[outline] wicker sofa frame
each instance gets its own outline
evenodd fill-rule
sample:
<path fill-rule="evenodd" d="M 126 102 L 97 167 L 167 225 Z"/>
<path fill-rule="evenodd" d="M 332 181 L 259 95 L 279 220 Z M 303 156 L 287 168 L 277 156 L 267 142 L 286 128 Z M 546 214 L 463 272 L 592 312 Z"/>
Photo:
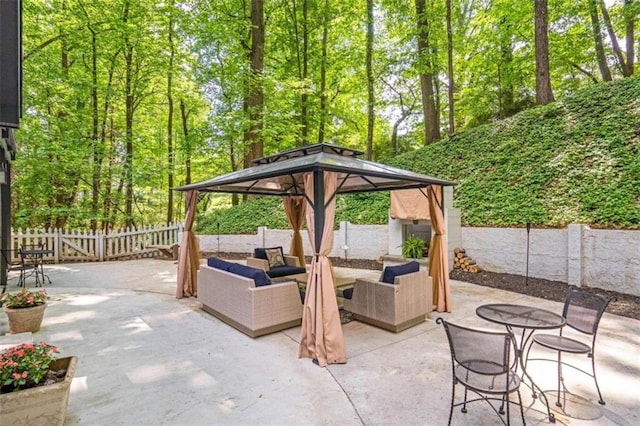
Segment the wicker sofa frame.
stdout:
<path fill-rule="evenodd" d="M 198 288 L 198 299 L 202 304 L 204 310 L 217 318 L 251 337 L 256 337 L 300 325 L 302 316 L 303 307 L 299 292 L 298 285 L 295 281 L 276 283 L 264 286 L 256 287 L 253 279 L 248 278 L 202 264 L 199 271 Z"/>

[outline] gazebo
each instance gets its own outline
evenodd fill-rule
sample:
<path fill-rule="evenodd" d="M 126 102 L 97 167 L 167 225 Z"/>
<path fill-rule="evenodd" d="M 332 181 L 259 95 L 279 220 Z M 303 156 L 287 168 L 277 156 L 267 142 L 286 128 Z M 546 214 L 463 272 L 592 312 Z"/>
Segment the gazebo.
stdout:
<path fill-rule="evenodd" d="M 450 311 L 446 237 L 444 233 L 441 187 L 456 185 L 453 182 L 361 159 L 363 152 L 330 144 L 317 144 L 302 147 L 254 160 L 254 166 L 175 189 L 186 193 L 187 214 L 178 267 L 178 285 L 176 297 L 195 296 L 197 292 L 197 271 L 199 264 L 196 242 L 192 227 L 199 192 L 211 192 L 283 196 L 288 218 L 294 230 L 293 254 L 299 255 L 302 246 L 299 233 L 305 213 L 309 238 L 314 251 L 308 276 L 302 323 L 299 357 L 308 357 L 320 365 L 346 362 L 343 336 L 328 254 L 333 244 L 333 232 L 336 194 L 378 191 L 388 191 L 417 188 L 428 198 L 434 235 L 429 255 L 430 271 L 437 294 L 437 310 Z"/>

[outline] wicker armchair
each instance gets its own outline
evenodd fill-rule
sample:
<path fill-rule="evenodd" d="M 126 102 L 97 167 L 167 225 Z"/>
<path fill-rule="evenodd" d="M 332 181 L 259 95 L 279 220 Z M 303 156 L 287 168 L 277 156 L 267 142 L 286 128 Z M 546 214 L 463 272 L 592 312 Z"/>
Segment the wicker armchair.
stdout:
<path fill-rule="evenodd" d="M 427 313 L 433 310 L 432 295 L 432 282 L 425 269 L 420 271 L 395 277 L 393 284 L 367 279 L 357 279 L 353 289 L 352 298 L 344 300 L 344 309 L 351 312 L 354 319 L 394 332 L 401 331 L 425 321 Z"/>
<path fill-rule="evenodd" d="M 282 247 L 274 247 L 272 248 L 255 248 L 253 257 L 247 257 L 246 261 L 246 265 L 252 267 L 264 270 L 270 278 L 279 278 L 306 273 L 305 265 L 300 265 L 298 257 L 285 255 L 283 253 Z M 276 250 L 279 252 L 280 258 L 284 263 L 284 265 L 272 267 L 270 266 L 267 254 L 269 250 Z"/>

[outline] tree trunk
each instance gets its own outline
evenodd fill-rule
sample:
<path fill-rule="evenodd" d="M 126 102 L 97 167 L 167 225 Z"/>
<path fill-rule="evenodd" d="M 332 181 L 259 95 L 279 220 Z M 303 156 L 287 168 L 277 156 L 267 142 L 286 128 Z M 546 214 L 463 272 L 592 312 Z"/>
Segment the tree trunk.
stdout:
<path fill-rule="evenodd" d="M 607 29 L 614 52 L 618 60 L 619 66 L 622 72 L 623 76 L 628 77 L 632 75 L 628 68 L 623 54 L 620 48 L 617 37 L 615 34 L 608 11 L 604 2 L 604 0 L 600 0 L 600 5 L 602 14 L 606 29 Z"/>
<path fill-rule="evenodd" d="M 426 7 L 425 0 L 415 0 L 417 19 L 418 34 L 417 38 L 420 75 L 421 91 L 423 110 L 423 116 L 425 132 L 425 144 L 429 144 L 440 139 L 438 116 L 435 101 L 433 81 L 433 70 L 429 58 L 430 53 L 429 44 L 429 24 L 426 13 Z"/>
<path fill-rule="evenodd" d="M 398 135 L 398 129 L 401 123 L 407 118 L 411 115 L 411 111 L 407 109 L 403 109 L 401 116 L 394 122 L 392 132 L 391 143 L 394 155 L 399 154 Z"/>
<path fill-rule="evenodd" d="M 185 104 L 183 100 L 181 100 L 180 103 L 181 118 L 185 149 L 184 150 L 186 154 L 185 165 L 185 184 L 191 184 L 191 147 L 189 138 L 188 121 L 187 122 L 188 116 Z"/>
<path fill-rule="evenodd" d="M 627 68 L 631 76 L 634 74 L 635 62 L 635 25 L 636 15 L 630 11 L 625 13 L 626 31 L 626 46 Z M 624 7 L 628 10 L 633 10 L 633 0 L 625 0 Z"/>
<path fill-rule="evenodd" d="M 108 73 L 108 82 L 106 86 L 104 103 L 102 111 L 103 115 L 101 122 L 100 142 L 106 153 L 107 143 L 107 132 L 110 135 L 109 142 L 111 146 L 111 150 L 113 150 L 114 139 L 113 136 L 113 117 L 110 118 L 109 112 L 111 107 L 110 96 L 112 86 L 116 60 L 119 53 L 116 53 L 112 59 Z M 111 168 L 112 165 L 110 161 L 104 181 L 103 203 L 103 220 L 101 225 L 102 231 L 107 231 L 110 225 L 109 220 L 110 202 L 112 182 L 111 181 L 112 177 Z M 109 126 L 109 132 L 106 131 Z M 102 161 L 104 162 L 104 157 Z"/>
<path fill-rule="evenodd" d="M 307 83 L 308 75 L 308 65 L 309 61 L 308 42 L 309 29 L 308 24 L 308 0 L 303 0 L 303 21 L 302 25 L 303 37 L 302 68 L 302 82 L 303 80 L 301 99 L 301 145 L 308 145 L 308 81 Z"/>
<path fill-rule="evenodd" d="M 328 25 L 329 27 L 329 0 L 325 0 L 323 15 L 323 20 L 322 24 L 323 28 L 322 39 L 322 54 L 320 68 L 320 112 L 318 132 L 318 143 L 324 143 L 327 112 L 326 76 L 327 66 Z"/>
<path fill-rule="evenodd" d="M 106 128 L 106 123 L 108 120 L 109 130 L 109 139 L 110 149 L 108 163 L 106 168 L 105 185 L 103 200 L 103 215 L 105 219 L 102 224 L 102 229 L 105 233 L 109 231 L 115 222 L 115 218 L 112 214 L 112 208 L 115 212 L 114 204 L 114 196 L 112 192 L 112 181 L 114 177 L 113 171 L 117 149 L 115 140 L 114 129 L 114 121 L 112 116 L 107 120 L 105 117 L 105 127 L 103 130 L 105 137 L 107 133 Z M 119 182 L 123 182 L 121 178 Z"/>
<path fill-rule="evenodd" d="M 551 86 L 549 66 L 549 50 L 547 20 L 547 0 L 535 0 L 535 45 L 536 67 L 536 103 L 542 105 L 547 104 L 554 101 L 554 98 Z"/>
<path fill-rule="evenodd" d="M 374 23 L 373 12 L 373 0 L 367 0 L 367 28 L 366 51 L 366 63 L 367 85 L 368 100 L 367 103 L 367 113 L 368 117 L 367 124 L 367 138 L 366 159 L 371 161 L 373 156 L 373 136 L 375 121 L 375 115 L 374 104 L 375 100 L 374 95 L 373 56 Z"/>
<path fill-rule="evenodd" d="M 446 16 L 447 38 L 447 63 L 448 85 L 448 113 L 449 135 L 455 135 L 455 112 L 454 95 L 455 91 L 453 65 L 453 37 L 452 28 L 451 5 L 451 0 L 446 0 Z"/>
<path fill-rule="evenodd" d="M 92 82 L 91 97 L 92 127 L 91 138 L 93 147 L 92 160 L 93 171 L 92 172 L 92 197 L 91 206 L 92 216 L 90 225 L 93 232 L 97 231 L 97 221 L 99 205 L 99 199 L 102 159 L 102 147 L 99 138 L 99 115 L 98 108 L 97 49 L 96 33 L 89 22 L 88 27 L 91 33 L 91 74 Z"/>
<path fill-rule="evenodd" d="M 601 76 L 602 76 L 603 81 L 611 81 L 612 77 L 608 65 L 603 43 L 600 24 L 597 9 L 597 5 L 596 0 L 589 0 L 589 4 L 588 4 L 594 38 L 596 54 Z"/>
<path fill-rule="evenodd" d="M 173 40 L 173 0 L 169 3 L 170 14 L 168 24 L 169 63 L 167 74 L 167 105 L 168 109 L 167 124 L 167 159 L 168 177 L 167 210 L 167 224 L 172 223 L 174 214 L 173 209 L 174 164 L 173 133 L 173 124 L 174 106 L 172 92 L 173 66 L 175 51 Z"/>
<path fill-rule="evenodd" d="M 133 121 L 134 112 L 133 79 L 133 56 L 134 48 L 129 38 L 127 26 L 129 17 L 129 9 L 130 5 L 129 0 L 125 0 L 123 15 L 123 22 L 125 29 L 124 37 L 125 79 L 125 153 L 124 176 L 125 198 L 125 224 L 127 228 L 133 225 L 133 217 L 132 213 L 133 203 Z"/>
<path fill-rule="evenodd" d="M 263 0 L 252 0 L 251 17 L 251 39 L 250 62 L 250 73 L 248 87 L 248 94 L 246 100 L 246 105 L 249 122 L 249 126 L 244 135 L 244 140 L 248 149 L 245 156 L 244 164 L 245 168 L 250 167 L 252 160 L 263 156 L 262 126 L 262 118 L 264 99 L 262 80 L 264 56 L 264 23 Z"/>

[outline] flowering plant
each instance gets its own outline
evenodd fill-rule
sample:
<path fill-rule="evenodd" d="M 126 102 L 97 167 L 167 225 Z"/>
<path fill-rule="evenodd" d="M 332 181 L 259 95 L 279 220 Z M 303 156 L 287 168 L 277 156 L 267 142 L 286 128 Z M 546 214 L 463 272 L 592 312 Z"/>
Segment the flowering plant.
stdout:
<path fill-rule="evenodd" d="M 36 386 L 48 373 L 50 364 L 53 360 L 52 353 L 59 353 L 57 348 L 41 341 L 39 344 L 23 344 L 9 348 L 0 353 L 0 376 L 2 391 L 14 391 Z"/>
<path fill-rule="evenodd" d="M 1 298 L 7 308 L 26 308 L 44 304 L 48 298 L 46 290 L 35 291 L 31 291 L 27 289 L 24 289 L 16 293 L 7 293 Z"/>

